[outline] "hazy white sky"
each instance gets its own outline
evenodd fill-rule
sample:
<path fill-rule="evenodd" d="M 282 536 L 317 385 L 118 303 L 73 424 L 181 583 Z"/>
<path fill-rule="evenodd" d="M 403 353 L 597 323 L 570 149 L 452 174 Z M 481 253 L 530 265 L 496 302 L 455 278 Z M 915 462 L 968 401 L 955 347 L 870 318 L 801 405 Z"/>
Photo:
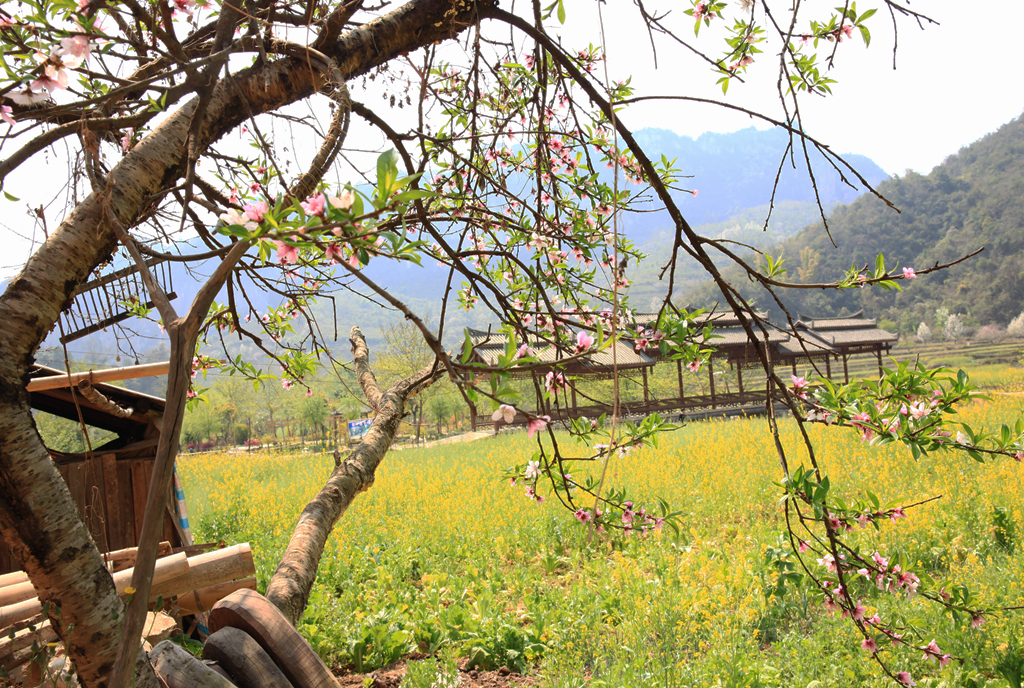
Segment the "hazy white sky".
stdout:
<path fill-rule="evenodd" d="M 830 98 L 804 98 L 802 108 L 806 130 L 838 152 L 866 154 L 889 173 L 901 174 L 908 169 L 926 173 L 946 157 L 1024 112 L 1024 78 L 1020 77 L 1017 27 L 1024 26 L 1024 0 L 995 0 L 980 6 L 958 0 L 914 0 L 910 6 L 940 22 L 920 30 L 911 20 L 900 20 L 896 72 L 893 68 L 893 30 L 888 13 L 880 12 L 871 19 L 872 45 L 867 50 L 858 36 L 841 44 L 833 77 L 838 81 Z M 613 81 L 631 76 L 638 95 L 671 93 L 722 99 L 709 67 L 660 39 L 658 69 L 654 67 L 646 32 L 639 27 L 633 2 L 615 0 L 604 7 L 609 71 Z M 28 217 L 26 202 L 37 205 L 50 199 L 29 197 L 54 187 L 43 178 L 65 164 L 50 160 L 24 166 L 7 185 L 24 198 L 20 204 L 0 202 L 5 213 L 0 217 L 0 281 L 11 277 L 33 248 L 32 236 L 42 238 Z M 728 132 L 763 123 L 711 106 L 663 101 L 633 105 L 621 114 L 624 122 L 634 130 L 657 126 L 694 138 L 707 131 Z M 782 119 L 775 90 L 774 57 L 764 53 L 751 69 L 747 84 L 734 84 L 725 100 Z M 595 0 L 566 0 L 568 16 L 561 33 L 564 46 L 573 49 L 602 43 Z M 803 0 L 804 16 L 827 16 L 837 0 Z M 676 26 L 682 26 L 681 34 L 691 40 L 693 21 L 680 15 L 688 0 L 671 0 Z M 702 31 L 700 45 L 715 55 L 724 45 Z M 861 0 L 861 11 L 879 3 Z M 686 160 L 677 161 L 685 174 Z M 656 0 L 644 3 L 651 11 Z"/>
<path fill-rule="evenodd" d="M 841 153 L 850 152 L 867 155 L 888 172 L 901 174 L 908 168 L 925 174 L 946 157 L 1024 112 L 1024 78 L 1019 74 L 1020 47 L 1010 28 L 1024 26 L 1024 1 L 1002 0 L 982 4 L 948 0 L 914 0 L 908 6 L 940 22 L 920 30 L 912 21 L 899 20 L 897 71 L 893 70 L 893 34 L 891 17 L 882 9 L 868 21 L 872 32 L 872 45 L 866 49 L 859 36 L 841 43 L 833 76 L 838 82 L 829 98 L 804 98 L 802 109 L 806 130 Z M 630 74 L 639 94 L 666 92 L 722 99 L 711 71 L 680 52 L 659 51 L 659 66 L 655 70 L 646 33 L 637 31 L 632 3 L 618 1 L 604 12 L 610 77 L 619 80 Z M 622 117 L 631 128 L 658 127 L 695 137 L 706 131 L 729 132 L 754 124 L 748 117 L 710 106 L 662 102 L 632 106 Z M 774 74 L 777 59 L 764 53 L 751 69 L 749 83 L 730 86 L 727 101 L 778 116 Z M 601 42 L 597 14 L 592 9 L 573 12 L 571 6 L 564 33 L 567 48 L 586 41 Z M 831 8 L 843 4 L 834 0 L 804 0 L 801 17 L 826 16 Z M 703 30 L 699 42 L 720 55 L 725 45 L 707 41 Z M 684 0 L 675 4 L 679 13 L 691 4 Z M 861 11 L 881 3 L 860 1 Z M 693 39 L 692 22 L 688 18 L 686 38 Z"/>

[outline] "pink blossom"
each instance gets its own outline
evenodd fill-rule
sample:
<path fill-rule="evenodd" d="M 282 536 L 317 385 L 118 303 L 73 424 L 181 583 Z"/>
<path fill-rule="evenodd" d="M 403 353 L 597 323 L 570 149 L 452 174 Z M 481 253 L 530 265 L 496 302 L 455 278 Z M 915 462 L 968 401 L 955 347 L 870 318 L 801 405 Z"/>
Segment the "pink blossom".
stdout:
<path fill-rule="evenodd" d="M 935 640 L 933 638 L 929 644 L 920 648 L 926 653 L 922 656 L 922 660 L 926 660 L 933 661 L 943 655 Z"/>
<path fill-rule="evenodd" d="M 556 394 L 560 391 L 568 388 L 568 382 L 562 373 L 556 373 L 550 370 L 545 377 L 545 388 L 551 393 Z"/>
<path fill-rule="evenodd" d="M 586 331 L 582 330 L 577 333 L 576 344 L 576 352 L 581 353 L 588 350 L 593 346 L 595 341 L 594 337 L 588 335 Z"/>
<path fill-rule="evenodd" d="M 284 265 L 298 263 L 298 249 L 294 246 L 289 245 L 282 241 L 275 241 L 279 262 Z"/>
<path fill-rule="evenodd" d="M 543 431 L 551 420 L 549 416 L 545 415 L 530 419 L 528 426 L 528 438 L 532 439 L 535 433 L 539 431 Z"/>
<path fill-rule="evenodd" d="M 282 386 L 285 390 L 289 390 L 293 387 L 293 383 L 290 380 L 286 378 L 282 378 Z"/>
<path fill-rule="evenodd" d="M 574 516 L 579 520 L 584 523 L 591 521 L 593 517 L 590 511 L 582 508 L 580 508 L 575 512 Z"/>
<path fill-rule="evenodd" d="M 343 252 L 341 244 L 335 243 L 327 245 L 325 249 L 325 259 L 332 261 L 339 261 L 343 259 Z"/>
<path fill-rule="evenodd" d="M 49 96 L 48 93 L 36 91 L 33 91 L 31 87 L 27 87 L 22 91 L 14 91 L 6 94 L 11 100 L 20 105 L 31 105 L 48 100 Z"/>
<path fill-rule="evenodd" d="M 264 215 L 269 209 L 268 203 L 265 200 L 253 203 L 249 203 L 244 206 L 244 212 L 249 219 L 255 222 L 262 222 Z"/>
<path fill-rule="evenodd" d="M 0 119 L 8 123 L 9 125 L 14 126 L 16 123 L 12 116 L 12 110 L 11 106 L 3 105 L 0 108 Z"/>
<path fill-rule="evenodd" d="M 930 414 L 931 410 L 928 405 L 923 402 L 919 402 L 912 405 L 909 410 L 911 415 L 916 419 L 920 420 Z"/>
<path fill-rule="evenodd" d="M 311 397 L 313 394 L 313 390 L 309 388 L 307 388 L 305 395 L 307 397 Z"/>
<path fill-rule="evenodd" d="M 800 540 L 798 550 L 800 553 L 804 553 L 810 549 L 809 545 L 806 541 Z"/>
<path fill-rule="evenodd" d="M 698 359 L 694 359 L 694 360 L 687 364 L 687 367 L 690 371 L 695 373 L 699 371 L 700 367 L 700 363 Z"/>
<path fill-rule="evenodd" d="M 76 36 L 64 38 L 61 42 L 61 48 L 58 52 L 64 65 L 69 68 L 74 69 L 87 62 L 90 56 L 91 48 L 88 37 L 83 35 L 76 35 Z"/>
<path fill-rule="evenodd" d="M 972 614 L 971 623 L 971 628 L 976 630 L 981 628 L 981 626 L 986 622 L 983 616 L 979 614 Z"/>
<path fill-rule="evenodd" d="M 498 407 L 492 415 L 492 421 L 498 422 L 503 420 L 506 424 L 510 424 L 514 421 L 516 413 L 515 408 L 509 405 L 503 404 Z"/>
<path fill-rule="evenodd" d="M 871 417 L 866 413 L 862 412 L 854 415 L 852 418 L 852 425 L 862 430 L 862 441 L 870 441 L 874 436 L 874 430 L 862 423 L 871 421 Z"/>
<path fill-rule="evenodd" d="M 806 399 L 806 390 L 809 384 L 809 382 L 803 377 L 799 377 L 795 375 L 791 376 L 793 382 L 794 392 L 797 397 L 801 399 Z"/>
<path fill-rule="evenodd" d="M 330 197 L 327 199 L 332 207 L 343 210 L 349 210 L 353 203 L 355 197 L 353 192 L 348 189 L 344 189 L 338 196 Z"/>
<path fill-rule="evenodd" d="M 691 192 L 691 193 L 693 197 L 697 197 L 698 195 L 698 191 L 697 189 L 693 189 Z"/>
<path fill-rule="evenodd" d="M 1024 451 L 1019 451 L 1014 454 L 1012 458 L 1014 458 L 1016 461 L 1021 462 L 1024 458 Z"/>
<path fill-rule="evenodd" d="M 250 220 L 247 215 L 234 209 L 232 209 L 221 215 L 220 218 L 226 225 L 237 225 L 245 227 L 248 231 L 253 231 L 257 229 L 258 225 Z"/>
<path fill-rule="evenodd" d="M 876 642 L 872 637 L 868 637 L 863 640 L 861 644 L 861 648 L 867 652 L 874 654 L 878 652 L 878 647 Z"/>
<path fill-rule="evenodd" d="M 902 269 L 903 275 L 905 279 L 915 279 L 917 275 L 916 274 L 913 268 L 907 267 Z"/>
<path fill-rule="evenodd" d="M 120 141 L 123 152 L 128 152 L 131 147 L 131 144 L 134 132 L 134 128 L 128 128 L 125 133 L 122 137 Z"/>
<path fill-rule="evenodd" d="M 890 513 L 890 518 L 894 524 L 899 518 L 907 518 L 907 517 L 902 507 L 897 507 L 892 509 Z"/>
<path fill-rule="evenodd" d="M 300 204 L 304 211 L 309 215 L 322 215 L 325 209 L 325 199 L 322 193 L 317 192 L 315 195 L 307 197 L 305 202 Z"/>
<path fill-rule="evenodd" d="M 905 671 L 901 671 L 896 674 L 897 679 L 905 686 L 916 686 L 917 684 L 912 678 L 911 674 Z"/>
<path fill-rule="evenodd" d="M 524 343 L 518 349 L 515 358 L 516 360 L 521 359 L 528 356 L 532 356 L 533 352 L 529 345 Z"/>

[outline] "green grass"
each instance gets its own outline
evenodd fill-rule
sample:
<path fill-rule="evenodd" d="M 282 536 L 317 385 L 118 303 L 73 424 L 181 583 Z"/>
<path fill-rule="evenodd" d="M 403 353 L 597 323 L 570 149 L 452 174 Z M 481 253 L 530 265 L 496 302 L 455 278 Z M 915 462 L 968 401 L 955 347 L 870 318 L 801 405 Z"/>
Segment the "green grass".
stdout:
<path fill-rule="evenodd" d="M 415 648 L 429 653 L 449 647 L 481 668 L 505 667 L 538 675 L 542 686 L 816 686 L 892 685 L 866 657 L 852 623 L 823 611 L 820 597 L 805 580 L 779 586 L 779 576 L 794 560 L 780 539 L 779 468 L 761 418 L 696 422 L 661 439 L 660 446 L 611 463 L 609 481 L 626 486 L 647 505 L 660 495 L 684 513 L 681 531 L 615 540 L 594 537 L 550 499 L 539 507 L 500 477 L 503 467 L 527 461 L 533 449 L 522 433 L 471 443 L 389 453 L 372 489 L 356 500 L 332 534 L 301 630 L 326 660 L 362 673 L 396 660 Z M 851 545 L 906 554 L 924 580 L 966 583 L 992 605 L 1024 605 L 1024 557 L 1020 540 L 1024 516 L 1024 468 L 1009 460 L 980 465 L 957 455 L 930 456 L 917 464 L 897 447 L 869 448 L 851 431 L 815 427 L 814 439 L 838 492 L 852 497 L 869 488 L 886 501 L 943 495 L 896 525 L 884 525 L 878 534 L 860 530 L 849 535 Z M 319 488 L 334 465 L 329 456 L 184 456 L 179 461 L 198 538 L 253 542 L 261 588 L 265 588 L 302 506 Z M 973 631 L 919 599 L 909 600 L 867 591 L 866 605 L 886 618 L 901 618 L 922 645 L 934 637 L 943 650 L 963 659 L 943 669 L 921 660 L 921 652 L 885 653 L 895 669 L 911 671 L 920 686 L 1011 686 L 998 667 L 1012 665 L 1022 632 L 1021 616 L 992 614 L 981 631 Z M 998 394 L 963 411 L 970 422 L 991 427 L 1021 413 L 1024 397 Z M 1021 389 L 1021 371 L 981 370 L 978 377 L 1005 383 L 1000 392 Z M 1009 538 L 997 534 L 996 509 L 1017 528 Z M 792 445 L 796 431 L 788 425 L 784 439 Z"/>

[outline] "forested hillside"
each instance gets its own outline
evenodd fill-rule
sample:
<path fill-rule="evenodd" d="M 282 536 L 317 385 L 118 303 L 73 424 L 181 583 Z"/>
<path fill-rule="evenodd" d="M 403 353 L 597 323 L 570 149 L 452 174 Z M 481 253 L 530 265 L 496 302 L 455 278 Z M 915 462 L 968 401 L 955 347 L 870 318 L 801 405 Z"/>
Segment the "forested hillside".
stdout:
<path fill-rule="evenodd" d="M 911 332 L 919 322 L 933 323 L 937 309 L 963 314 L 966 324 L 1005 324 L 1024 309 L 1024 115 L 950 157 L 928 175 L 912 173 L 880 183 L 877 190 L 901 209 L 899 214 L 867 193 L 848 205 L 836 207 L 829 219 L 834 248 L 819 221 L 769 252 L 785 258 L 790 281 L 825 282 L 834 280 L 853 264 L 872 264 L 877 253 L 885 253 L 887 265 L 895 263 L 920 270 L 938 263 L 950 262 L 984 246 L 982 254 L 947 270 L 904 283 L 904 292 L 888 292 L 878 289 L 858 289 L 843 291 L 794 291 L 783 296 L 789 307 L 808 314 L 823 314 L 864 309 L 872 316 L 896 322 L 902 331 Z M 688 294 L 691 303 L 709 304 L 721 298 L 714 286 L 707 283 Z M 771 307 L 765 296 L 751 293 L 764 307 Z"/>

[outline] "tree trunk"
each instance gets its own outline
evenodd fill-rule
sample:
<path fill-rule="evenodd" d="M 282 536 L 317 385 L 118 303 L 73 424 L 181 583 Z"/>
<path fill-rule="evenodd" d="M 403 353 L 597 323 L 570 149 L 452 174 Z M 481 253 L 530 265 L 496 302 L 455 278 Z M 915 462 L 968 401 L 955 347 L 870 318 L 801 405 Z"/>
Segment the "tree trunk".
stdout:
<path fill-rule="evenodd" d="M 74 289 L 111 255 L 116 244 L 113 229 L 106 220 L 104 203 L 123 226 L 133 227 L 144 199 L 175 183 L 185 170 L 188 130 L 198 102 L 196 98 L 179 108 L 131 150 L 107 177 L 109 193 L 93 193 L 80 203 L 30 259 L 0 298 L 0 351 L 4 352 L 0 360 L 0 534 L 33 582 L 41 600 L 61 609 L 59 617 L 51 610 L 50 619 L 67 646 L 83 687 L 107 686 L 120 638 L 117 620 L 124 608 L 64 483 L 36 431 L 25 386 L 32 355 L 70 302 Z M 349 79 L 419 47 L 450 38 L 487 14 L 493 3 L 455 4 L 449 0 L 414 0 L 387 15 L 349 32 L 321 50 L 336 61 L 343 78 Z M 324 78 L 303 59 L 289 58 L 247 69 L 218 83 L 196 133 L 200 151 L 252 115 L 272 110 L 313 94 Z M 179 432 L 180 419 L 173 419 L 166 431 Z M 73 637 L 65 631 L 74 623 Z"/>
<path fill-rule="evenodd" d="M 365 339 L 358 327 L 353 327 L 350 339 L 358 378 L 368 402 L 377 414 L 369 430 L 346 460 L 337 465 L 324 487 L 303 510 L 289 543 L 267 590 L 266 597 L 279 608 L 290 623 L 295 626 L 305 609 L 327 539 L 334 526 L 357 495 L 371 487 L 374 481 L 375 471 L 392 443 L 402 418 L 406 401 L 438 379 L 445 369 L 438 364 L 431 364 L 414 374 L 391 385 L 385 392 L 381 392 L 370 369 Z"/>

